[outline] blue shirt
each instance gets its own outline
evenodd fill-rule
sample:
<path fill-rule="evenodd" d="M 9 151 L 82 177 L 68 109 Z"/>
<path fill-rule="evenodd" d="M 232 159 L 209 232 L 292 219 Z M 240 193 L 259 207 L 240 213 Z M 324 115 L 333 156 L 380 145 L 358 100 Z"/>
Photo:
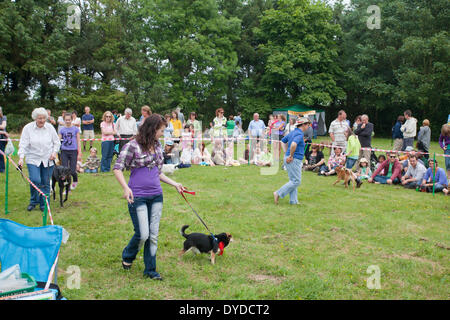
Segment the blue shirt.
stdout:
<path fill-rule="evenodd" d="M 294 142 L 298 145 L 294 153 L 293 158 L 295 158 L 301 160 L 304 158 L 305 144 L 304 139 L 304 135 L 302 130 L 298 128 L 295 128 L 295 129 L 282 139 L 281 141 L 288 144 L 288 148 L 285 156 L 288 157 L 290 156 L 290 149 L 292 142 Z"/>
<path fill-rule="evenodd" d="M 438 183 L 444 186 L 447 186 L 447 180 L 446 173 L 444 169 L 438 167 L 437 171 L 435 174 L 435 183 Z M 423 177 L 424 180 L 428 183 L 432 183 L 432 178 L 433 174 L 432 172 L 432 168 L 428 168 L 424 176 Z M 431 181 L 429 182 L 428 181 L 431 177 Z"/>
<path fill-rule="evenodd" d="M 252 120 L 249 125 L 248 130 L 252 136 L 254 136 L 261 137 L 266 127 L 265 126 L 264 121 L 260 120 L 257 121 L 253 120 Z"/>
<path fill-rule="evenodd" d="M 82 117 L 82 121 L 87 121 L 94 120 L 94 116 L 91 114 L 83 114 Z M 91 124 L 87 124 L 89 125 L 82 124 L 82 130 L 94 130 L 94 125 L 93 123 Z"/>

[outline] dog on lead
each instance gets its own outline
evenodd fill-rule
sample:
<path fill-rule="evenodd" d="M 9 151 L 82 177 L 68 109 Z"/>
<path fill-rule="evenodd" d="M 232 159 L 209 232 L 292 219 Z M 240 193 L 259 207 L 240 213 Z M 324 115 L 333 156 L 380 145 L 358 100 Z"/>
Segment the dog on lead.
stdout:
<path fill-rule="evenodd" d="M 335 170 L 337 174 L 337 179 L 334 183 L 333 185 L 336 185 L 339 181 L 344 180 L 344 184 L 346 189 L 350 183 L 351 182 L 353 182 L 353 191 L 355 191 L 355 187 L 360 188 L 362 182 L 359 178 L 355 178 L 355 176 L 353 172 L 349 169 L 348 169 L 343 166 L 338 166 Z"/>
<path fill-rule="evenodd" d="M 70 168 L 62 166 L 55 166 L 52 176 L 52 183 L 53 199 L 56 200 L 55 186 L 57 182 L 59 187 L 60 203 L 60 207 L 63 207 L 63 202 L 65 202 L 68 200 L 68 195 L 70 190 L 71 182 L 71 172 Z M 66 192 L 64 201 L 63 200 L 63 195 L 64 187 Z"/>
<path fill-rule="evenodd" d="M 180 256 L 191 250 L 195 253 L 210 253 L 211 259 L 211 263 L 215 265 L 215 258 L 216 254 L 222 255 L 226 246 L 233 241 L 232 235 L 228 233 L 222 233 L 214 235 L 217 240 L 216 242 L 212 235 L 208 235 L 200 233 L 194 233 L 186 234 L 185 231 L 190 225 L 185 225 L 180 229 L 180 234 L 186 239 L 183 245 L 183 249 L 180 253 Z"/>

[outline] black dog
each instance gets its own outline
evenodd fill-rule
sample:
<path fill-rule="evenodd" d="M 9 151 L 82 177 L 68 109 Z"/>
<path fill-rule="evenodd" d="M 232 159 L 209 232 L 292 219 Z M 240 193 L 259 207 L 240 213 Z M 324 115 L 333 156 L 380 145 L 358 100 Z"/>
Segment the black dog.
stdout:
<path fill-rule="evenodd" d="M 200 233 L 196 233 L 186 234 L 185 231 L 189 226 L 184 224 L 180 231 L 181 235 L 186 238 L 183 245 L 184 249 L 180 252 L 180 256 L 189 250 L 193 250 L 194 253 L 211 253 L 211 263 L 215 265 L 215 256 L 220 250 L 219 255 L 223 254 L 223 249 L 233 240 L 231 234 L 227 233 L 221 233 L 213 236 L 218 240 L 216 242 L 212 235 L 207 235 Z"/>
<path fill-rule="evenodd" d="M 70 168 L 62 166 L 55 166 L 52 176 L 52 188 L 54 201 L 56 198 L 55 188 L 56 182 L 58 182 L 60 198 L 60 206 L 63 207 L 63 203 L 67 201 L 70 188 L 71 184 L 71 172 Z M 64 201 L 63 200 L 63 193 L 64 187 L 66 188 L 66 192 Z"/>

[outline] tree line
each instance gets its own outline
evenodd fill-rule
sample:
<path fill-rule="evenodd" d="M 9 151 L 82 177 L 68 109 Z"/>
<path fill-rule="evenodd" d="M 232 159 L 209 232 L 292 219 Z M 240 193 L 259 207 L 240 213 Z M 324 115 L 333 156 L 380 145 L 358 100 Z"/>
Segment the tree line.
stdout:
<path fill-rule="evenodd" d="M 435 138 L 449 111 L 449 43 L 448 24 L 450 4 L 447 0 L 378 0 L 379 18 L 367 9 L 373 4 L 371 0 L 351 0 L 348 6 L 341 0 L 177 0 L 17 0 L 0 2 L 0 105 L 9 117 L 8 126 L 24 122 L 34 107 L 41 106 L 56 111 L 65 109 L 81 111 L 88 104 L 97 116 L 106 110 L 131 108 L 137 113 L 142 105 L 149 105 L 153 112 L 165 113 L 179 106 L 186 113 L 195 111 L 206 125 L 214 116 L 214 111 L 221 106 L 227 115 L 240 112 L 248 122 L 256 111 L 265 119 L 274 109 L 298 103 L 321 107 L 327 111 L 327 122 L 332 121 L 338 110 L 345 109 L 350 118 L 363 113 L 368 113 L 378 135 L 388 135 L 397 115 L 410 108 L 418 121 L 429 118 Z M 369 28 L 370 19 L 378 19 L 379 28 Z"/>

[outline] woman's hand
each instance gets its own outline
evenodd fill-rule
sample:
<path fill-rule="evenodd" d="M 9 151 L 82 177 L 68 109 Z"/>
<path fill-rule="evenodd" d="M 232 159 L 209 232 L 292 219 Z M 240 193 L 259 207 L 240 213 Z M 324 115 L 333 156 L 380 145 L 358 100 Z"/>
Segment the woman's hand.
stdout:
<path fill-rule="evenodd" d="M 176 183 L 174 186 L 176 189 L 178 193 L 182 193 L 183 192 L 185 188 L 183 187 L 181 183 Z"/>
<path fill-rule="evenodd" d="M 24 163 L 24 160 L 23 159 L 19 159 L 18 163 L 18 167 L 22 168 Z"/>
<path fill-rule="evenodd" d="M 57 157 L 57 153 L 55 152 L 53 152 L 50 157 L 49 160 L 52 161 L 56 159 Z"/>
<path fill-rule="evenodd" d="M 127 186 L 124 188 L 124 192 L 123 197 L 129 202 L 127 203 L 132 203 L 134 202 L 134 198 L 132 190 Z"/>

